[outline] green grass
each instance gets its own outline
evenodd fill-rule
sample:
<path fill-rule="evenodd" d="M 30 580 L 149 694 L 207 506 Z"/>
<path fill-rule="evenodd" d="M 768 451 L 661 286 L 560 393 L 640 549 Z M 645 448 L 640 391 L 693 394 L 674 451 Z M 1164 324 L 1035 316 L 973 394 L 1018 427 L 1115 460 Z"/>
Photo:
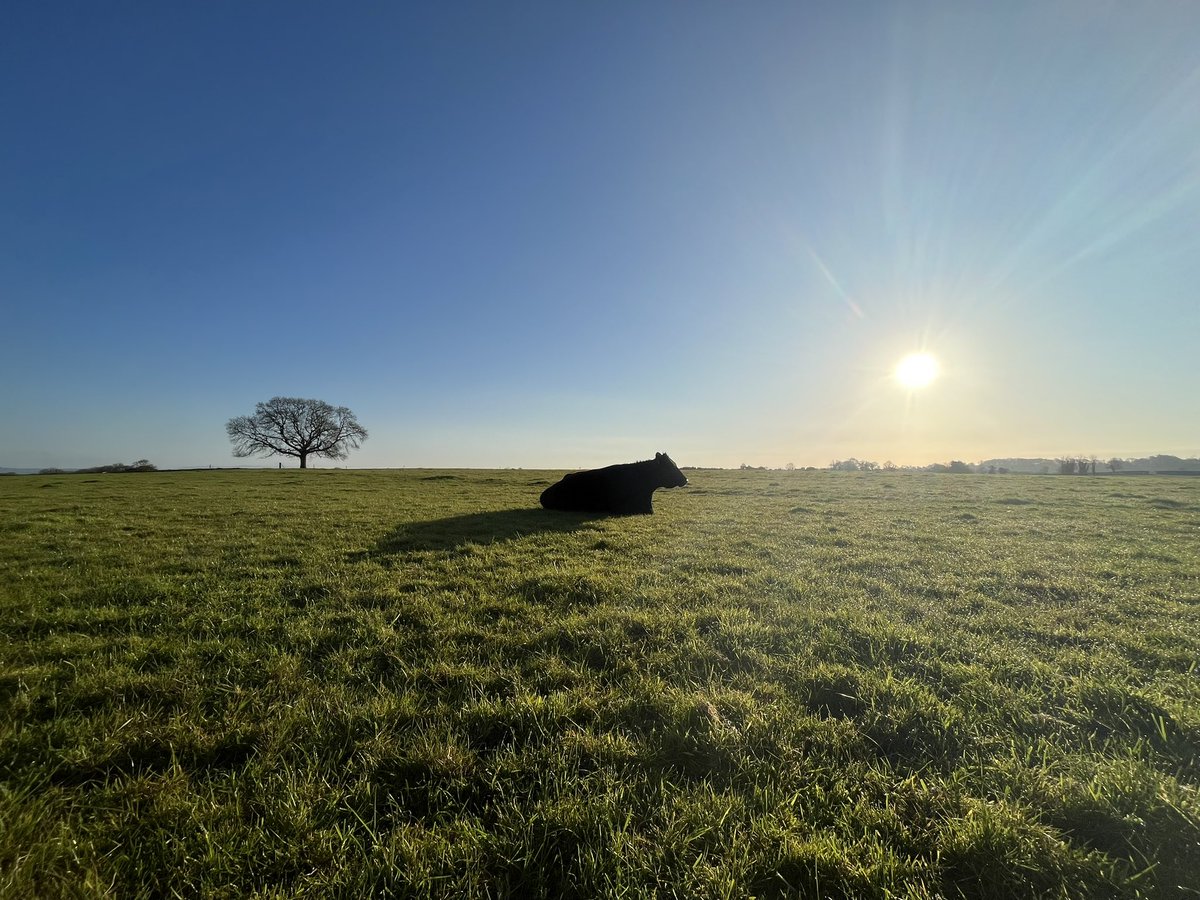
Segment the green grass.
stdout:
<path fill-rule="evenodd" d="M 599 518 L 542 512 L 535 503 L 551 472 L 264 471 L 6 478 L 0 490 L 0 897 L 596 896 L 930 898 L 1197 897 L 1200 884 L 1200 479 L 691 472 L 692 487 L 657 494 L 655 517 Z"/>

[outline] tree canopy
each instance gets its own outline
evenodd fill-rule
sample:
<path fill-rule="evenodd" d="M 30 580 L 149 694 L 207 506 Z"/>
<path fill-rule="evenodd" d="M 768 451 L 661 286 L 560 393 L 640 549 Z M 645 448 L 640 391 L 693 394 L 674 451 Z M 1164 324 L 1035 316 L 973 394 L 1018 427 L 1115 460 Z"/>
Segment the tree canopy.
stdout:
<path fill-rule="evenodd" d="M 233 446 L 233 455 L 237 457 L 284 455 L 299 458 L 300 468 L 307 468 L 307 458 L 313 456 L 334 459 L 346 459 L 351 449 L 358 449 L 368 434 L 348 408 L 332 406 L 322 400 L 285 397 L 274 397 L 269 401 L 257 404 L 253 415 L 230 418 L 225 427 Z"/>

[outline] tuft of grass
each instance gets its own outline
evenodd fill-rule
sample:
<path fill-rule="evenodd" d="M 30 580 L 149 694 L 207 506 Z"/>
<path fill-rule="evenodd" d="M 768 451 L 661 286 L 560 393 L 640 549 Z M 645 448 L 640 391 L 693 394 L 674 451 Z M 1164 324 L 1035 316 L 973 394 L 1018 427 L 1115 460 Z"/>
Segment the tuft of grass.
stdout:
<path fill-rule="evenodd" d="M 1182 480 L 693 471 L 689 488 L 660 494 L 654 517 L 610 518 L 542 512 L 536 496 L 559 473 L 459 471 L 249 471 L 19 477 L 0 483 L 0 896 L 281 896 L 1094 897 L 1188 897 L 1200 892 L 1200 553 L 1200 488 Z"/>

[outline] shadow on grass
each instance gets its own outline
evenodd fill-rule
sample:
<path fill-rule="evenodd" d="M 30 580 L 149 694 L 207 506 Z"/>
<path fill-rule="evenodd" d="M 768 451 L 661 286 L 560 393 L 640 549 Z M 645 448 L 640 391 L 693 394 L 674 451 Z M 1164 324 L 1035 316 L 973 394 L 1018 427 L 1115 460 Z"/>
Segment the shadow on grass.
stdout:
<path fill-rule="evenodd" d="M 381 538 L 372 549 L 351 554 L 351 561 L 391 556 L 414 551 L 442 551 L 458 549 L 468 544 L 491 544 L 544 533 L 571 533 L 585 528 L 589 523 L 606 518 L 602 515 L 522 508 L 456 516 L 433 520 L 401 524 Z"/>

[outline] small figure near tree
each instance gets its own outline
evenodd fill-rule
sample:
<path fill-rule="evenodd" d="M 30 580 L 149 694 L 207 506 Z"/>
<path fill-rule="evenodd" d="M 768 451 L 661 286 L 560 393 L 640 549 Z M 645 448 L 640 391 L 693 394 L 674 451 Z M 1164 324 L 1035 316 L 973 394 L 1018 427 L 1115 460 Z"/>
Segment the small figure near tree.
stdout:
<path fill-rule="evenodd" d="M 351 449 L 358 449 L 368 434 L 347 407 L 334 407 L 320 400 L 283 397 L 274 397 L 270 401 L 257 404 L 254 415 L 231 418 L 225 427 L 233 446 L 233 456 L 238 457 L 281 455 L 297 457 L 301 468 L 307 468 L 307 458 L 313 456 L 334 459 L 346 459 Z"/>

